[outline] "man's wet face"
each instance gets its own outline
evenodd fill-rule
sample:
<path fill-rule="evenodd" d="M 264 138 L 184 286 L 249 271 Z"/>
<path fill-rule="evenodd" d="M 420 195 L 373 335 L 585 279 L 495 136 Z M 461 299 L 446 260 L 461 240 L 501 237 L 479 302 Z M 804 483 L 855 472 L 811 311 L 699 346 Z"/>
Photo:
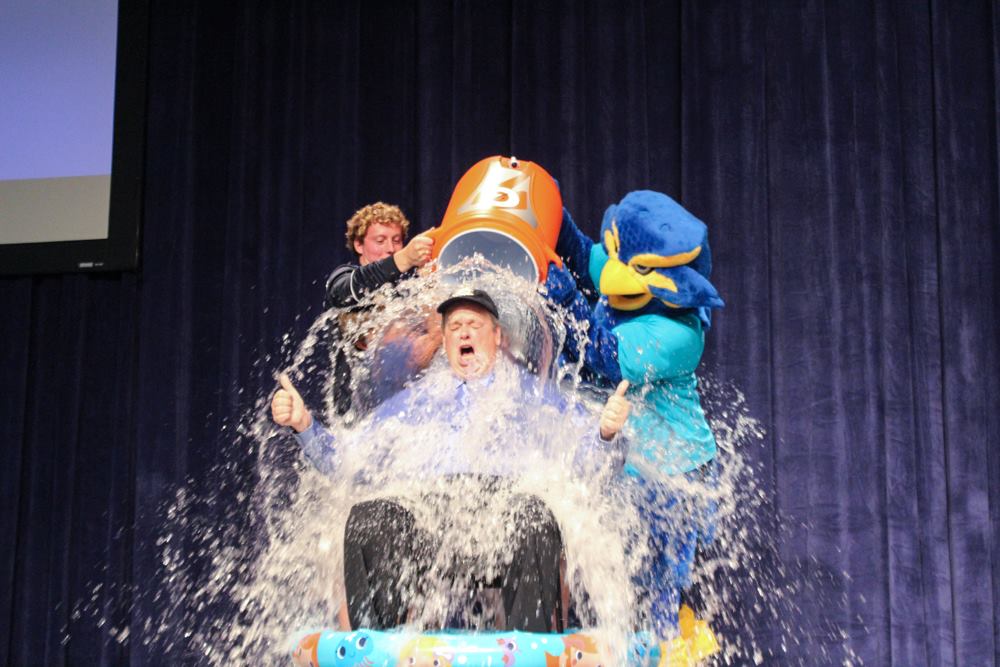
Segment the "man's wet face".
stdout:
<path fill-rule="evenodd" d="M 492 370 L 501 341 L 501 331 L 499 325 L 495 324 L 489 312 L 484 308 L 474 303 L 458 303 L 444 315 L 444 349 L 451 368 L 460 378 L 467 379 L 481 376 Z"/>
<path fill-rule="evenodd" d="M 400 225 L 387 225 L 380 223 L 374 223 L 369 226 L 363 239 L 354 241 L 354 247 L 359 256 L 359 264 L 363 266 L 386 258 L 392 255 L 403 247 L 403 234 Z"/>

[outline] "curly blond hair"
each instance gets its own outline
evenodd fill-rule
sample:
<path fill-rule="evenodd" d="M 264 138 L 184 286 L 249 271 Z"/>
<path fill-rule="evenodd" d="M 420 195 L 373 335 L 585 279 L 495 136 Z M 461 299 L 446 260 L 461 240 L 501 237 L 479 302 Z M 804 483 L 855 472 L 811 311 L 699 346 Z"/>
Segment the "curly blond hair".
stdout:
<path fill-rule="evenodd" d="M 406 237 L 410 223 L 400 208 L 396 206 L 382 202 L 376 202 L 360 208 L 347 222 L 346 236 L 348 249 L 352 252 L 356 252 L 354 245 L 355 241 L 362 241 L 371 225 L 378 223 L 386 225 L 395 225 L 400 227 L 404 240 Z"/>

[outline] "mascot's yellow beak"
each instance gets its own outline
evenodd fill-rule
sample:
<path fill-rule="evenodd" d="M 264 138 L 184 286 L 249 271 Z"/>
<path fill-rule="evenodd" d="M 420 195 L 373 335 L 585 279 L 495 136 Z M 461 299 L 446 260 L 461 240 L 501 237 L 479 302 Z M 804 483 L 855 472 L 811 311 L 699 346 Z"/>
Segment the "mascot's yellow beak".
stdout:
<path fill-rule="evenodd" d="M 630 258 L 628 264 L 623 263 L 619 258 L 620 243 L 617 222 L 612 220 L 611 229 L 604 232 L 604 244 L 608 258 L 601 272 L 599 290 L 603 294 L 608 296 L 609 304 L 612 308 L 628 311 L 640 309 L 650 302 L 654 296 L 650 287 L 677 293 L 678 289 L 673 279 L 656 271 L 655 268 L 667 268 L 679 266 L 691 261 L 701 252 L 701 245 L 685 253 L 668 256 L 645 253 L 635 255 Z M 659 299 L 669 307 L 678 308 L 679 306 L 662 298 Z"/>
<path fill-rule="evenodd" d="M 635 310 L 643 307 L 651 300 L 653 295 L 649 292 L 647 284 L 639 278 L 638 274 L 615 257 L 610 256 L 601 273 L 599 289 L 601 293 L 607 295 L 611 307 L 620 310 Z"/>

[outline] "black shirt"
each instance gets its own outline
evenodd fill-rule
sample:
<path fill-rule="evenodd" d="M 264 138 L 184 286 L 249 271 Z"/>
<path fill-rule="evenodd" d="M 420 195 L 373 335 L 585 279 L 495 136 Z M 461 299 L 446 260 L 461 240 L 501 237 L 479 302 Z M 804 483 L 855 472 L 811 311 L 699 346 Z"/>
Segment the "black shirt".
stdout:
<path fill-rule="evenodd" d="M 363 312 L 364 308 L 358 304 L 372 292 L 387 284 L 395 285 L 408 273 L 399 272 L 392 255 L 383 259 L 363 265 L 352 263 L 343 264 L 335 269 L 327 280 L 324 309 L 336 308 L 343 309 L 347 312 Z M 337 414 L 344 415 L 351 407 L 352 402 L 351 387 L 351 368 L 344 350 L 340 345 L 342 334 L 339 321 L 333 330 L 334 344 L 338 346 L 334 370 L 334 403 Z"/>

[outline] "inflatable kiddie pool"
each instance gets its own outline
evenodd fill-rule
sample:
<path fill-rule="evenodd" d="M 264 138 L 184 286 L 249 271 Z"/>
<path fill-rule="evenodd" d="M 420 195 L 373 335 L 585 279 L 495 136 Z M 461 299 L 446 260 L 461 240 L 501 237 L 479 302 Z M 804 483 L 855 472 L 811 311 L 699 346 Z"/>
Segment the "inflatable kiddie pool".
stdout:
<path fill-rule="evenodd" d="M 301 667 L 617 667 L 604 656 L 596 639 L 584 631 L 561 634 L 532 633 L 519 631 L 474 633 L 468 632 L 409 633 L 402 631 L 385 632 L 360 629 L 352 632 L 324 630 L 305 633 L 299 637 L 292 654 L 294 665 Z M 703 623 L 698 623 L 670 642 L 657 642 L 647 633 L 637 633 L 631 637 L 626 667 L 690 667 L 719 650 L 714 636 Z"/>
<path fill-rule="evenodd" d="M 292 654 L 295 665 L 315 667 L 566 667 L 613 666 L 602 659 L 596 640 L 584 633 L 558 634 L 531 633 L 518 631 L 481 633 L 447 632 L 423 634 L 361 630 L 350 632 L 325 630 L 305 634 Z M 659 647 L 651 643 L 643 643 L 638 635 L 630 648 L 628 665 L 656 667 L 660 657 Z"/>

